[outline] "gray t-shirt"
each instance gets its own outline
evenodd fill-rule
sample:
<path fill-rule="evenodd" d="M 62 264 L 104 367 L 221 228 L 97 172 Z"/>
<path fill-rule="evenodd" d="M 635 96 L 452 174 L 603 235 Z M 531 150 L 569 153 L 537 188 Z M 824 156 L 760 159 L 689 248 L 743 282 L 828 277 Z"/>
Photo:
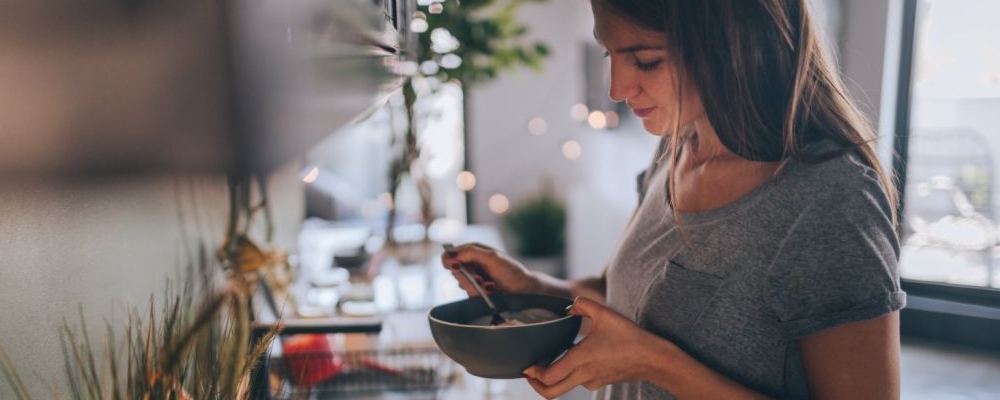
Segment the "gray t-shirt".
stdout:
<path fill-rule="evenodd" d="M 610 307 L 637 322 L 644 329 L 670 340 L 712 369 L 748 387 L 778 399 L 807 399 L 809 395 L 798 339 L 833 326 L 887 314 L 905 306 L 905 293 L 900 290 L 897 266 L 899 246 L 891 220 L 891 209 L 875 172 L 850 153 L 819 164 L 788 161 L 773 178 L 736 202 L 710 212 L 682 213 L 680 229 L 667 202 L 667 168 L 651 168 L 644 182 L 643 199 L 607 271 L 607 300 Z M 648 382 L 630 382 L 606 386 L 597 392 L 595 399 L 675 399 L 670 393 Z"/>

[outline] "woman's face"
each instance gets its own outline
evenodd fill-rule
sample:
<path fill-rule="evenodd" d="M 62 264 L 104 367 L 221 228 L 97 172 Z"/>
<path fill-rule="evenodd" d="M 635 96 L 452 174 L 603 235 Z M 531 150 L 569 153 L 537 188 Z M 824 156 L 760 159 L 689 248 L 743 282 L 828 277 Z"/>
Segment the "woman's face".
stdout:
<path fill-rule="evenodd" d="M 606 50 L 610 60 L 611 80 L 609 96 L 615 102 L 624 101 L 643 122 L 644 128 L 649 132 L 658 136 L 672 133 L 678 123 L 677 106 L 680 101 L 680 126 L 685 125 L 704 115 L 704 107 L 698 94 L 690 80 L 679 75 L 678 67 L 667 50 L 667 39 L 663 33 L 647 30 L 609 10 L 598 1 L 591 1 L 595 19 L 595 38 Z M 683 86 L 678 93 L 678 81 Z"/>

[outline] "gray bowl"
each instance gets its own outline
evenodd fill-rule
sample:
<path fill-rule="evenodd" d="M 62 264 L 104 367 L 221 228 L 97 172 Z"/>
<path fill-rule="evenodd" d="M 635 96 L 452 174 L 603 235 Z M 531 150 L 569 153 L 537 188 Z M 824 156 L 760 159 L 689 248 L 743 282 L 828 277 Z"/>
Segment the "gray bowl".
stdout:
<path fill-rule="evenodd" d="M 572 345 L 580 326 L 581 320 L 580 316 L 566 316 L 565 308 L 573 303 L 571 299 L 542 295 L 497 294 L 490 296 L 500 311 L 520 311 L 535 308 L 546 309 L 562 317 L 544 322 L 510 326 L 489 326 L 471 325 L 467 323 L 490 313 L 484 301 L 477 297 L 437 306 L 430 310 L 428 317 L 433 337 L 441 351 L 461 365 L 470 373 L 480 377 L 496 379 L 513 379 L 522 377 L 522 371 L 532 365 L 548 365 Z"/>

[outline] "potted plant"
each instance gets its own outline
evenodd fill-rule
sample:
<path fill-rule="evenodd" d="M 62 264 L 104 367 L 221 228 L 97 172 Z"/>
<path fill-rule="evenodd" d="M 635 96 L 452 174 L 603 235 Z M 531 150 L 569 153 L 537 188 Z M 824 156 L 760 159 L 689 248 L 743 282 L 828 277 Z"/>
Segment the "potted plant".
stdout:
<path fill-rule="evenodd" d="M 520 257 L 523 263 L 530 269 L 561 277 L 565 275 L 564 266 L 566 208 L 565 203 L 554 194 L 551 185 L 547 185 L 545 190 L 534 196 L 514 205 L 503 218 L 504 225 L 514 238 L 515 244 L 515 251 Z"/>

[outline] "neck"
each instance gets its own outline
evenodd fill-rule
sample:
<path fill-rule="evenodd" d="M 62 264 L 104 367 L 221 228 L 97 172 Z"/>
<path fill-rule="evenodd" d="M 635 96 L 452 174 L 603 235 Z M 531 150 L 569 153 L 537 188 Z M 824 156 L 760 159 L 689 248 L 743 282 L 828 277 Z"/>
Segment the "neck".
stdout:
<path fill-rule="evenodd" d="M 712 161 L 722 160 L 726 160 L 739 157 L 723 145 L 707 118 L 704 116 L 682 127 L 679 132 L 678 141 L 683 149 L 683 154 L 680 160 L 689 167 L 697 167 L 702 166 Z"/>

